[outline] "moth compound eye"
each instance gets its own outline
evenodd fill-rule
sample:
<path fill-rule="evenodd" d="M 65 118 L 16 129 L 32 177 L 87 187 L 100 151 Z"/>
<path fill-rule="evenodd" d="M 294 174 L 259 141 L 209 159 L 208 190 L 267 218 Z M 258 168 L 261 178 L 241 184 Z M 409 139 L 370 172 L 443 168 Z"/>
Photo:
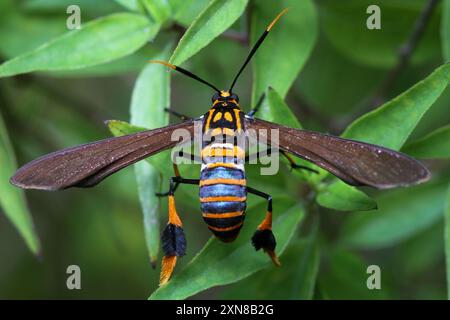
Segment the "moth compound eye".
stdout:
<path fill-rule="evenodd" d="M 212 97 L 212 102 L 213 102 L 219 99 L 220 97 L 221 96 L 217 93 L 215 93 Z"/>

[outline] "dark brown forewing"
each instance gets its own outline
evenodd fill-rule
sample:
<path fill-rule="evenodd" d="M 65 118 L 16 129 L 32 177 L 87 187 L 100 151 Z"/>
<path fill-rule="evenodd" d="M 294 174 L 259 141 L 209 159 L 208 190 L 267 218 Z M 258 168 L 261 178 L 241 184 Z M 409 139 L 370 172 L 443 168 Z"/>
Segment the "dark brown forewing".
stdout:
<path fill-rule="evenodd" d="M 186 122 L 124 136 L 111 138 L 58 151 L 41 157 L 21 167 L 10 180 L 12 184 L 27 189 L 57 190 L 75 186 L 80 187 L 89 187 L 98 183 L 111 174 L 138 161 L 164 150 L 174 147 L 179 142 L 171 140 L 172 131 L 179 129 L 187 129 L 193 138 L 194 124 L 191 120 Z"/>
<path fill-rule="evenodd" d="M 266 136 L 270 143 L 270 129 L 279 129 L 279 149 L 286 151 L 311 162 L 330 172 L 347 183 L 353 185 L 366 185 L 381 189 L 412 185 L 425 181 L 430 177 L 429 171 L 419 162 L 404 154 L 379 146 L 309 131 L 289 128 L 259 119 L 247 119 L 247 128 L 256 130 L 260 136 Z M 266 134 L 259 129 L 266 129 Z"/>

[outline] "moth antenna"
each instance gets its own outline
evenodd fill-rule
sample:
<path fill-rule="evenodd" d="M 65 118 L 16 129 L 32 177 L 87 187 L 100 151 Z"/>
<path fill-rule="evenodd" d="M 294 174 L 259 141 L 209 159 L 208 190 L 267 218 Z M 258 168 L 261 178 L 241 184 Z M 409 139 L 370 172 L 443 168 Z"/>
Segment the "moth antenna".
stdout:
<path fill-rule="evenodd" d="M 237 80 L 257 50 L 263 42 L 270 31 L 277 22 L 289 9 L 290 8 L 286 8 L 280 12 L 275 18 L 267 27 L 263 33 L 257 41 L 251 50 L 244 63 L 241 67 L 234 79 L 230 87 L 229 92 L 231 93 L 234 86 L 237 81 Z"/>
<path fill-rule="evenodd" d="M 220 94 L 220 90 L 216 87 L 208 82 L 202 79 L 196 75 L 187 70 L 175 65 L 169 63 L 165 61 L 157 60 L 149 60 L 150 63 L 156 63 L 164 65 L 185 75 L 202 83 L 212 88 Z"/>

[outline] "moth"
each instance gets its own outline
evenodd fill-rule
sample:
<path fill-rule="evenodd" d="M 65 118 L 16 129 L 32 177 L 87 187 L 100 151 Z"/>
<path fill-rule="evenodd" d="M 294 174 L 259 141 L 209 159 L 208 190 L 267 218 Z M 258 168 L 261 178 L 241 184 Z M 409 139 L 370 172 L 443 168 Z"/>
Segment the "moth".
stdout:
<path fill-rule="evenodd" d="M 430 176 L 429 171 L 420 163 L 407 155 L 379 146 L 306 130 L 294 129 L 256 118 L 260 103 L 248 113 L 242 112 L 238 95 L 233 92 L 234 85 L 247 65 L 275 24 L 286 11 L 285 9 L 269 24 L 251 50 L 228 90 L 221 90 L 187 70 L 164 61 L 150 61 L 162 64 L 208 86 L 214 90 L 211 108 L 199 118 L 193 120 L 183 116 L 184 122 L 124 136 L 111 138 L 65 149 L 43 156 L 21 167 L 11 179 L 11 183 L 23 189 L 58 190 L 74 187 L 86 188 L 94 186 L 112 174 L 143 159 L 176 146 L 179 141 L 171 137 L 178 129 L 187 131 L 194 138 L 194 121 L 200 122 L 202 135 L 200 160 L 202 165 L 199 179 L 190 179 L 182 177 L 175 162 L 174 167 L 175 174 L 170 180 L 169 192 L 159 195 L 168 197 L 168 222 L 162 234 L 163 257 L 160 279 L 160 285 L 167 283 L 173 273 L 178 257 L 185 255 L 186 243 L 182 222 L 176 210 L 174 194 L 180 184 L 191 184 L 199 186 L 200 211 L 208 227 L 215 236 L 224 242 L 231 242 L 237 237 L 245 219 L 247 194 L 253 194 L 267 200 L 267 211 L 251 240 L 256 250 L 263 249 L 276 266 L 280 264 L 275 252 L 276 240 L 272 231 L 272 196 L 246 184 L 245 165 L 249 157 L 245 149 L 235 141 L 239 137 L 245 137 L 250 130 L 256 132 L 258 137 L 277 149 L 280 155 L 287 157 L 293 168 L 316 171 L 307 167 L 296 164 L 291 155 L 311 162 L 328 171 L 346 183 L 355 186 L 367 186 L 382 189 L 413 185 L 426 181 Z M 278 140 L 272 139 L 272 132 L 278 132 Z M 193 155 L 183 154 L 193 159 Z"/>

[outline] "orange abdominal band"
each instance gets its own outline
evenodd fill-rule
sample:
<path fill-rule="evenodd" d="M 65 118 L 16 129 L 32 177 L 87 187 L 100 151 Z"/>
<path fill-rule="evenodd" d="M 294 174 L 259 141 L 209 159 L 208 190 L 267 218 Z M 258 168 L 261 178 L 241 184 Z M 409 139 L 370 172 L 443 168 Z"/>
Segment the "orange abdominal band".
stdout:
<path fill-rule="evenodd" d="M 219 184 L 239 185 L 244 186 L 246 185 L 246 180 L 244 179 L 229 179 L 221 178 L 217 178 L 215 179 L 201 180 L 199 184 L 200 187 L 203 186 Z"/>
<path fill-rule="evenodd" d="M 238 212 L 219 213 L 203 213 L 203 217 L 206 218 L 216 218 L 214 219 L 221 218 L 227 218 L 238 217 L 242 215 L 243 213 L 242 211 L 238 211 Z"/>
<path fill-rule="evenodd" d="M 200 202 L 204 203 L 209 202 L 241 202 L 246 201 L 246 197 L 239 197 L 227 196 L 223 196 L 221 197 L 212 197 L 200 198 Z"/>

